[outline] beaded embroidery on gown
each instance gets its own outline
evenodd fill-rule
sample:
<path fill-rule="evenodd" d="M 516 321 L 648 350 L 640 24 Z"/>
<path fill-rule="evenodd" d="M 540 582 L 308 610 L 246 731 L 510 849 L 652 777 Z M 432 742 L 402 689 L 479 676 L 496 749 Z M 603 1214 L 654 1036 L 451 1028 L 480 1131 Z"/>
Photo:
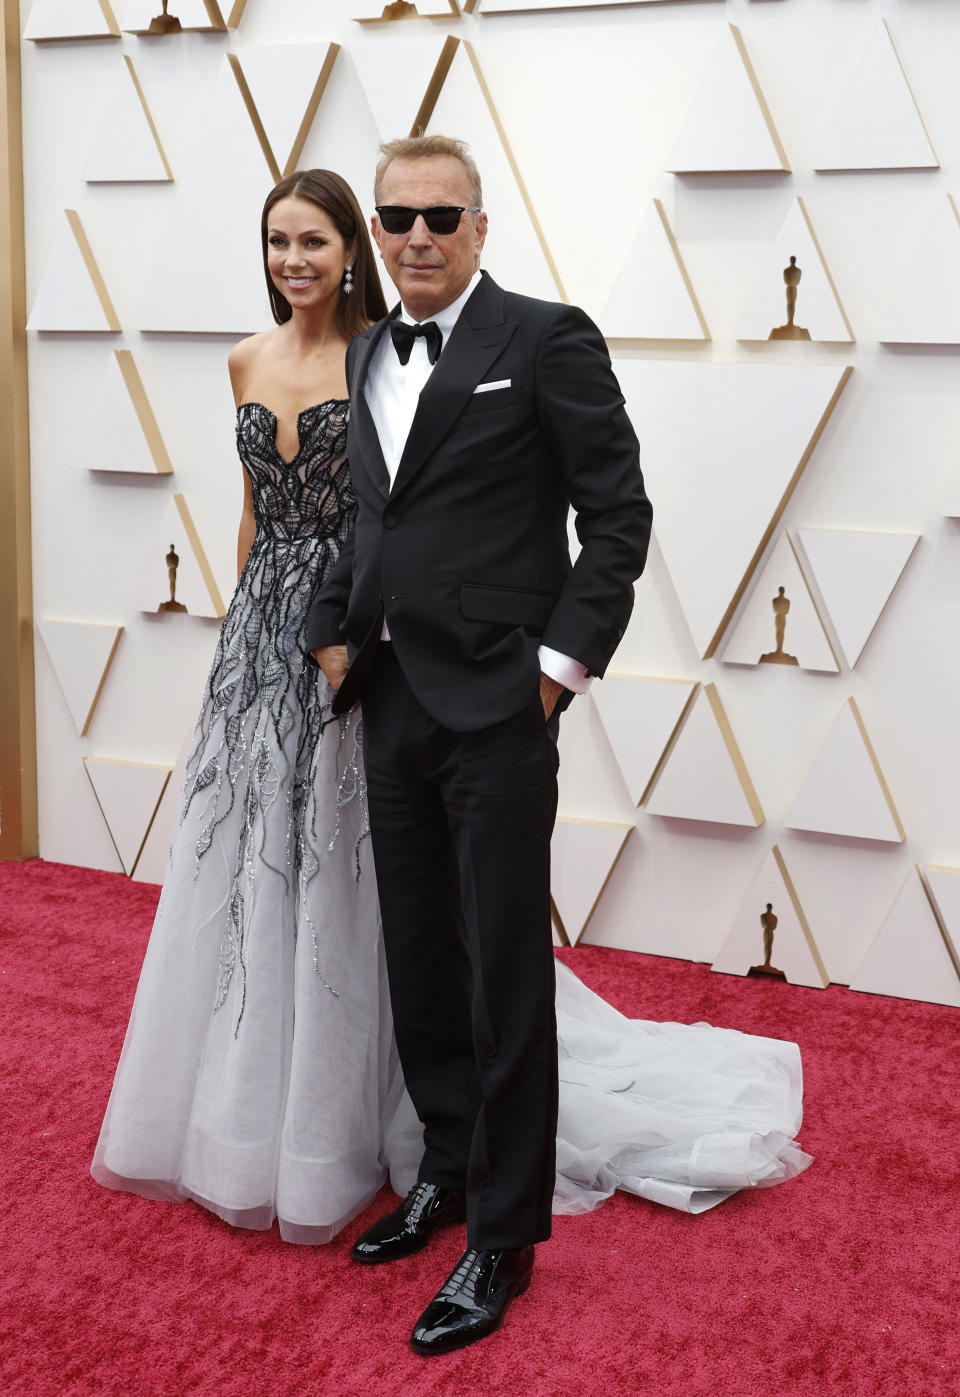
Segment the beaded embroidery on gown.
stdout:
<path fill-rule="evenodd" d="M 358 716 L 332 719 L 328 684 L 302 647 L 304 621 L 314 593 L 339 555 L 356 512 L 344 453 L 349 405 L 334 399 L 300 413 L 298 454 L 286 463 L 275 446 L 276 416 L 261 404 L 244 403 L 237 413 L 237 449 L 252 483 L 257 535 L 221 629 L 187 766 L 180 819 L 124 1045 L 91 1172 L 100 1183 L 157 1198 L 194 1198 L 234 1225 L 265 1229 L 278 1215 L 283 1236 L 299 1242 L 324 1242 L 370 1202 L 382 1183 L 380 1123 L 389 1093 L 391 1024 L 381 958 L 377 899 L 367 832 Z"/>
<path fill-rule="evenodd" d="M 252 482 L 258 533 L 221 630 L 187 767 L 180 821 L 92 1171 L 99 1183 L 154 1198 L 198 1201 L 233 1225 L 267 1229 L 276 1217 L 287 1241 L 326 1242 L 372 1200 L 387 1175 L 401 1196 L 414 1184 L 422 1152 L 422 1132 L 397 1068 L 381 949 L 375 879 L 367 837 L 359 717 L 331 718 L 329 687 L 302 649 L 303 625 L 313 594 L 337 557 L 354 518 L 354 504 L 344 452 L 348 406 L 335 399 L 300 414 L 298 454 L 286 463 L 275 448 L 276 418 L 266 407 L 248 402 L 238 411 L 238 451 Z M 594 1209 L 618 1187 L 680 1210 L 701 1213 L 742 1188 L 781 1183 L 811 1163 L 794 1140 L 802 1119 L 802 1072 L 797 1045 L 712 1027 L 627 1020 L 558 963 L 557 1001 L 560 1091 L 555 1214 Z"/>

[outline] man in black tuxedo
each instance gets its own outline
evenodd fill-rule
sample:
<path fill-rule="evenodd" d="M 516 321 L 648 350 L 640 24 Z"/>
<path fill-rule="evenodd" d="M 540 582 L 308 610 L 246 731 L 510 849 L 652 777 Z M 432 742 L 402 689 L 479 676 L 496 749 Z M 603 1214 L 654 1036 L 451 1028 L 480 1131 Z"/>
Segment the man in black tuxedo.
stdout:
<path fill-rule="evenodd" d="M 347 449 L 359 511 L 353 536 L 310 612 L 306 642 L 335 689 L 338 712 L 362 698 L 369 807 L 396 1032 L 407 1087 L 424 1126 L 424 1154 L 417 1184 L 398 1209 L 361 1235 L 352 1252 L 360 1262 L 385 1262 L 419 1251 L 441 1225 L 467 1217 L 467 1252 L 415 1326 L 411 1342 L 420 1353 L 444 1353 L 498 1328 L 508 1302 L 530 1283 L 534 1243 L 550 1236 L 557 1102 L 557 1063 L 548 853 L 557 804 L 557 733 L 560 709 L 603 671 L 625 630 L 646 552 L 651 516 L 638 463 L 638 448 L 602 337 L 582 311 L 505 292 L 478 268 L 487 228 L 477 169 L 462 143 L 437 136 L 387 143 L 377 173 L 374 236 L 402 304 L 349 345 L 346 363 L 352 408 Z M 568 552 L 567 517 L 572 504 L 581 548 L 574 566 Z"/>

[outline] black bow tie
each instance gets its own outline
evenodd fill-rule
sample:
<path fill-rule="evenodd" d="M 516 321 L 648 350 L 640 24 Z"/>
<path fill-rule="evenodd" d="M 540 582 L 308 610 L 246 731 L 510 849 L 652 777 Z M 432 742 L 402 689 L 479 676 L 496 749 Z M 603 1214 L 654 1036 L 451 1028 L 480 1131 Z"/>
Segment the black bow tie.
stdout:
<path fill-rule="evenodd" d="M 390 323 L 390 332 L 400 363 L 405 366 L 409 361 L 415 339 L 421 336 L 425 338 L 429 362 L 435 364 L 441 352 L 443 341 L 442 331 L 434 320 L 419 324 L 410 324 L 398 318 Z"/>

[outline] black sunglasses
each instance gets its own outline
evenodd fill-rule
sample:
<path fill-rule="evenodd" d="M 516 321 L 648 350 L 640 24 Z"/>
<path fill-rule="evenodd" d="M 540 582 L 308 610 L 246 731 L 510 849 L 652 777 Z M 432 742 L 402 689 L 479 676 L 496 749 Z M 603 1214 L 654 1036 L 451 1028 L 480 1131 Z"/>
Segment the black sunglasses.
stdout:
<path fill-rule="evenodd" d="M 428 230 L 431 234 L 444 236 L 452 234 L 457 230 L 463 212 L 479 212 L 482 206 L 458 206 L 442 205 L 419 208 L 397 205 L 376 206 L 376 211 L 382 227 L 388 234 L 404 234 L 410 232 L 418 216 L 422 215 Z"/>

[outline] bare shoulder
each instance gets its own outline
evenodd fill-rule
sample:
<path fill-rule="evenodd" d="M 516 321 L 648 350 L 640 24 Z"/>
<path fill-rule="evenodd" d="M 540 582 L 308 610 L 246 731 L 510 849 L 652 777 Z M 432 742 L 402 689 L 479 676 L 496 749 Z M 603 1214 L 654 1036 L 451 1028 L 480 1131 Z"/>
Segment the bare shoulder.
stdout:
<path fill-rule="evenodd" d="M 230 351 L 228 357 L 228 368 L 235 399 L 238 405 L 244 394 L 245 387 L 258 364 L 271 353 L 273 339 L 276 334 L 276 330 L 268 330 L 247 337 L 237 342 Z"/>

